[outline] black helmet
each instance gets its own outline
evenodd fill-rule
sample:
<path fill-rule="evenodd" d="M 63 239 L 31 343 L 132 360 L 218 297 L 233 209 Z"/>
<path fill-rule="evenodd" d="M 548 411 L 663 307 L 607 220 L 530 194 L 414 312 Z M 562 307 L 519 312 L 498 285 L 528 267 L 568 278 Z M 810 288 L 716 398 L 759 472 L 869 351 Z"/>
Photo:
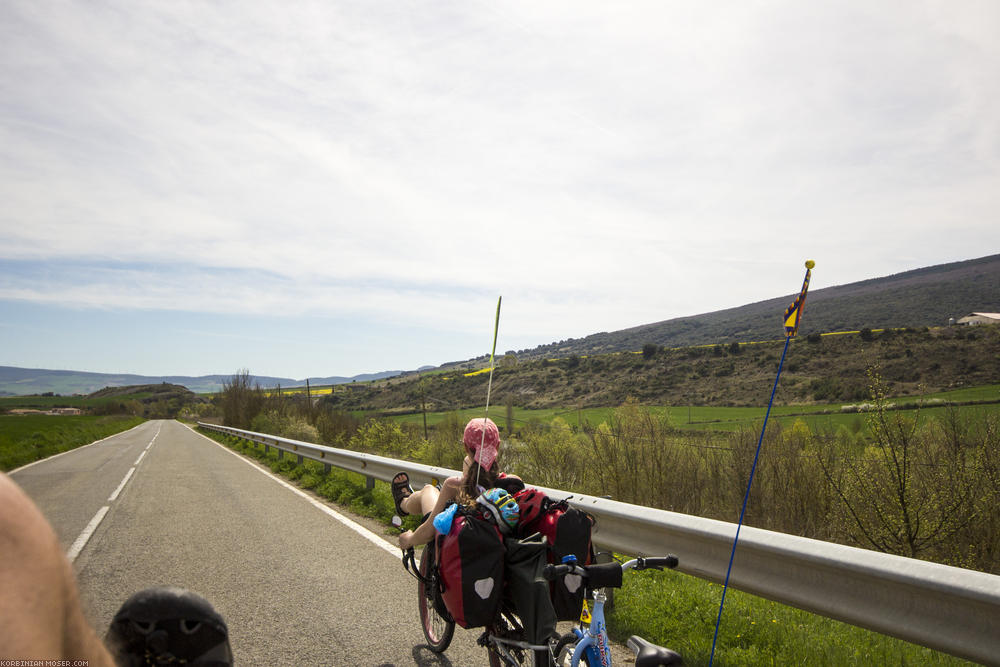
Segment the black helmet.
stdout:
<path fill-rule="evenodd" d="M 144 590 L 131 596 L 118 611 L 109 628 L 105 641 L 119 667 L 139 667 L 149 665 L 187 664 L 208 667 L 232 667 L 233 661 L 226 623 L 207 600 L 196 594 L 181 588 L 169 587 L 157 587 Z"/>

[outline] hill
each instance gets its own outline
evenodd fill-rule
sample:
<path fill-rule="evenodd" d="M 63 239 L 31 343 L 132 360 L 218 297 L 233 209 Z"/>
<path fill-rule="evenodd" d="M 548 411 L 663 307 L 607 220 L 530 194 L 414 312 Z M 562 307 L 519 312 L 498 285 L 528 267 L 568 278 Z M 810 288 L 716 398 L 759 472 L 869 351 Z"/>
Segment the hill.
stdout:
<path fill-rule="evenodd" d="M 1000 312 L 1000 254 L 977 259 L 934 266 L 850 284 L 810 291 L 800 335 L 864 329 L 937 327 L 974 311 Z M 782 336 L 781 313 L 796 295 L 791 294 L 735 308 L 658 322 L 609 333 L 597 333 L 578 339 L 569 339 L 511 353 L 521 361 L 588 356 L 618 352 L 635 352 L 650 344 L 666 348 L 766 341 Z M 87 394 L 103 387 L 166 383 L 181 385 L 199 394 L 218 392 L 231 375 L 179 376 L 148 376 L 18 368 L 0 365 L 0 396 L 51 393 L 64 395 Z M 415 371 L 390 371 L 347 377 L 310 377 L 311 385 L 335 385 L 384 379 L 397 376 L 414 377 L 429 368 L 424 366 Z M 251 380 L 265 388 L 305 386 L 306 380 L 254 375 Z M 486 365 L 485 357 L 443 364 L 438 370 L 474 369 Z"/>
<path fill-rule="evenodd" d="M 118 387 L 108 387 L 87 395 L 63 396 L 51 394 L 0 397 L 0 413 L 28 410 L 45 411 L 61 408 L 77 408 L 90 415 L 121 415 L 142 416 L 148 418 L 176 418 L 184 409 L 202 411 L 209 403 L 209 399 L 198 395 L 183 386 L 164 383 Z"/>
<path fill-rule="evenodd" d="M 214 393 L 222 390 L 223 383 L 230 379 L 232 375 L 176 376 L 146 376 L 130 374 L 111 374 L 66 370 L 30 369 L 6 366 L 0 366 L 0 396 L 32 395 L 50 393 L 66 396 L 73 395 L 86 395 L 106 387 L 121 387 L 143 385 L 156 385 L 164 383 L 182 386 L 196 393 Z M 349 377 L 334 376 L 307 379 L 313 385 L 330 385 L 381 379 L 398 375 L 402 371 L 388 371 Z M 305 386 L 307 380 L 253 375 L 252 380 L 265 388 Z"/>
<path fill-rule="evenodd" d="M 889 328 L 942 326 L 971 312 L 1000 312 L 1000 254 L 977 259 L 934 266 L 850 284 L 810 291 L 800 335 L 818 332 Z M 514 352 L 519 359 L 529 359 L 640 350 L 646 343 L 672 347 L 767 340 L 782 336 L 781 313 L 797 294 L 784 296 L 739 307 L 688 317 L 677 318 L 609 333 L 604 332 Z"/>
<path fill-rule="evenodd" d="M 647 345 L 644 353 L 626 352 L 509 362 L 498 367 L 494 372 L 491 403 L 531 408 L 618 406 L 628 398 L 655 405 L 759 406 L 768 400 L 784 340 L 766 342 L 669 348 Z M 894 396 L 944 391 L 957 388 L 1000 383 L 1000 326 L 956 326 L 931 329 L 865 330 L 850 333 L 802 336 L 792 339 L 775 404 L 799 404 L 865 401 L 868 397 L 867 369 L 876 364 Z M 456 371 L 415 377 L 400 377 L 336 392 L 323 400 L 343 408 L 395 412 L 418 411 L 423 397 L 432 411 L 451 410 L 481 406 L 485 399 L 489 374 Z"/>

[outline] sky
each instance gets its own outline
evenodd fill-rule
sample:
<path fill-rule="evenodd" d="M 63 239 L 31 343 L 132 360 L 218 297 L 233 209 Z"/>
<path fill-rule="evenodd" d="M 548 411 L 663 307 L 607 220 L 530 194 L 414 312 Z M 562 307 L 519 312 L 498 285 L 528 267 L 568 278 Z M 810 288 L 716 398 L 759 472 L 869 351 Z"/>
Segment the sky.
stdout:
<path fill-rule="evenodd" d="M 502 296 L 497 353 L 796 294 L 808 259 L 814 259 L 813 290 L 1000 252 L 1000 6 L 995 0 L 646 2 L 322 1 L 185 2 L 6 0 L 0 4 L 0 365 L 150 375 L 256 374 L 300 379 L 437 365 L 490 353 L 497 299 Z"/>

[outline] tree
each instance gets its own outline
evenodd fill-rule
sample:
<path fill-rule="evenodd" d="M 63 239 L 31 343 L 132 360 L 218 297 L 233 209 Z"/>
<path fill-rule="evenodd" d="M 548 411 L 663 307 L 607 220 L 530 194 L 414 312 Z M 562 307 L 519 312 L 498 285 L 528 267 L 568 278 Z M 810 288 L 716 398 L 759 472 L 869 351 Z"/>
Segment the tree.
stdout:
<path fill-rule="evenodd" d="M 972 487 L 964 452 L 931 437 L 918 429 L 918 417 L 908 417 L 899 412 L 890 412 L 886 397 L 888 392 L 876 367 L 868 372 L 873 409 L 869 418 L 870 442 L 860 457 L 828 448 L 817 458 L 824 475 L 841 501 L 840 510 L 848 534 L 857 542 L 879 551 L 912 557 L 947 542 L 973 519 Z"/>
<path fill-rule="evenodd" d="M 648 343 L 643 346 L 642 350 L 642 354 L 645 359 L 651 359 L 657 355 L 659 348 L 656 344 Z"/>
<path fill-rule="evenodd" d="M 251 377 L 248 369 L 241 369 L 228 380 L 223 381 L 223 390 L 220 396 L 220 401 L 224 424 L 236 428 L 247 429 L 263 407 L 265 399 L 264 393 L 258 384 L 251 385 Z"/>

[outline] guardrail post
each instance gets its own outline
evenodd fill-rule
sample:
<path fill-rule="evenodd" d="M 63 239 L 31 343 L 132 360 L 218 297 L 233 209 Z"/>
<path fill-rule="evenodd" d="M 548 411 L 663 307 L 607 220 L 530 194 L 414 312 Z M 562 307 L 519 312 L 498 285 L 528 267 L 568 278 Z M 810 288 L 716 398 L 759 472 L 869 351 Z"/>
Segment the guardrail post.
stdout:
<path fill-rule="evenodd" d="M 330 463 L 325 463 L 324 466 L 324 473 L 325 475 L 329 475 L 331 471 L 332 467 Z"/>
<path fill-rule="evenodd" d="M 366 489 L 370 491 L 374 489 L 375 485 L 375 478 L 373 477 L 368 476 L 367 478 L 366 476 Z"/>
<path fill-rule="evenodd" d="M 264 452 L 265 456 L 269 454 L 269 452 L 270 448 L 268 444 L 265 443 L 264 446 Z"/>
<path fill-rule="evenodd" d="M 283 459 L 284 451 L 285 450 L 279 449 L 278 449 L 277 453 L 277 457 L 279 460 Z"/>

